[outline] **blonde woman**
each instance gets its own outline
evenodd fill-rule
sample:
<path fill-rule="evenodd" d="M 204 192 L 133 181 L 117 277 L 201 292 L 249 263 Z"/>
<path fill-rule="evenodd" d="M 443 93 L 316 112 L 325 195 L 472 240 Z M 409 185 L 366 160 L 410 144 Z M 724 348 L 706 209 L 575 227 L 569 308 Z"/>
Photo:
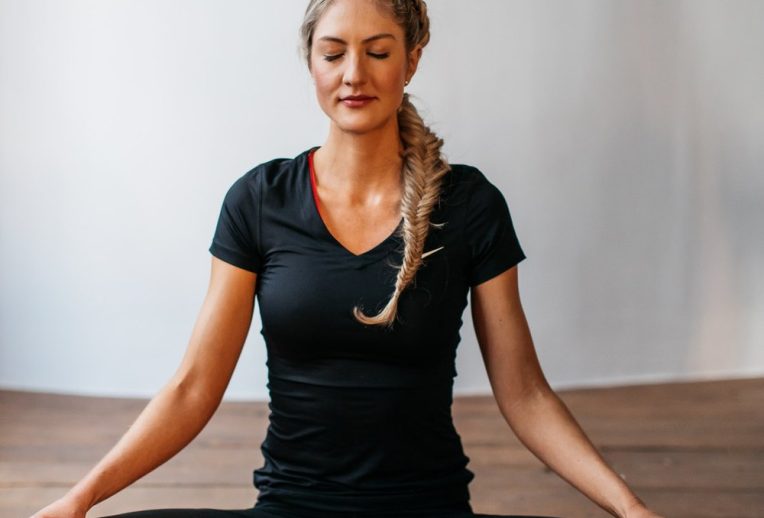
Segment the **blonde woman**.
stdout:
<path fill-rule="evenodd" d="M 405 92 L 430 37 L 427 5 L 421 0 L 311 0 L 301 29 L 302 47 L 321 108 L 331 120 L 326 141 L 291 158 L 278 158 L 258 165 L 234 182 L 225 197 L 210 250 L 213 256 L 211 282 L 187 352 L 175 377 L 151 402 L 111 452 L 62 499 L 36 514 L 34 518 L 76 518 L 171 458 L 198 434 L 220 403 L 248 332 L 255 297 L 260 309 L 267 352 L 271 403 L 270 425 L 262 447 L 264 464 L 252 473 L 259 496 L 252 509 L 154 509 L 117 515 L 122 518 L 157 517 L 478 517 L 471 508 L 468 484 L 474 478 L 451 418 L 454 359 L 468 293 L 471 298 L 474 324 L 490 381 L 503 416 L 522 442 L 551 468 L 615 517 L 656 518 L 604 461 L 542 375 L 519 297 L 517 264 L 524 258 L 503 194 L 475 167 L 448 163 L 441 153 L 442 141 L 423 122 Z"/>

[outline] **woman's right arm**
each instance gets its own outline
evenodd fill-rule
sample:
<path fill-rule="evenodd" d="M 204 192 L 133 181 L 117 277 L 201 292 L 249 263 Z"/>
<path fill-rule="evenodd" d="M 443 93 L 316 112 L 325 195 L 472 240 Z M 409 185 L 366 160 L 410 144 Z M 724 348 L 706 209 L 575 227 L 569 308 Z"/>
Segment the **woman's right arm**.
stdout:
<path fill-rule="evenodd" d="M 249 330 L 254 305 L 256 274 L 229 264 L 212 256 L 211 276 L 207 292 L 183 359 L 178 369 L 169 381 L 152 399 L 116 444 L 64 497 L 38 512 L 32 518 L 66 518 L 83 516 L 93 506 L 120 491 L 167 461 L 180 451 L 198 435 L 218 408 L 236 365 Z"/>

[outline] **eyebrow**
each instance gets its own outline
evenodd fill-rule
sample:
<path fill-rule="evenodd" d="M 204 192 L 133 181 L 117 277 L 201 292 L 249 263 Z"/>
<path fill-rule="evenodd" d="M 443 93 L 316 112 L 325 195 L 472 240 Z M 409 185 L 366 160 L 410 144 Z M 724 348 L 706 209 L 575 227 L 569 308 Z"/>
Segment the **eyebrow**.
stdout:
<path fill-rule="evenodd" d="M 361 43 L 366 43 L 372 41 L 385 38 L 390 38 L 395 39 L 394 35 L 390 33 L 381 33 L 365 38 Z M 330 41 L 339 43 L 344 44 L 348 43 L 344 40 L 335 36 L 324 36 L 319 38 L 319 40 L 324 41 Z"/>

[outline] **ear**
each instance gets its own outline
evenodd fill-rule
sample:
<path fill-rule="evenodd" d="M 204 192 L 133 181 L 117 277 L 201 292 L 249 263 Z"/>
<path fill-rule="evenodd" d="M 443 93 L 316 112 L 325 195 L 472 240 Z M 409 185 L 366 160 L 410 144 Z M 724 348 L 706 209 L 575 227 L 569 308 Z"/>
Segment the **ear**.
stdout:
<path fill-rule="evenodd" d="M 417 69 L 419 60 L 420 60 L 422 53 L 422 49 L 421 45 L 418 45 L 408 53 L 408 75 L 409 81 L 413 76 Z"/>

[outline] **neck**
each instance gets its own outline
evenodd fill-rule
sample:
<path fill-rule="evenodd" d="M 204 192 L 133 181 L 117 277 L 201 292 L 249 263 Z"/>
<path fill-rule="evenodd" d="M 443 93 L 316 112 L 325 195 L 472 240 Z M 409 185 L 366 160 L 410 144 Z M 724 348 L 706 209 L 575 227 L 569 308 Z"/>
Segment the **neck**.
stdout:
<path fill-rule="evenodd" d="M 352 133 L 342 130 L 332 123 L 327 140 L 315 153 L 314 162 L 322 189 L 339 194 L 343 198 L 354 204 L 365 204 L 372 199 L 391 192 L 400 193 L 402 159 L 400 155 L 400 140 L 397 119 L 393 118 L 390 123 L 367 133 Z"/>

